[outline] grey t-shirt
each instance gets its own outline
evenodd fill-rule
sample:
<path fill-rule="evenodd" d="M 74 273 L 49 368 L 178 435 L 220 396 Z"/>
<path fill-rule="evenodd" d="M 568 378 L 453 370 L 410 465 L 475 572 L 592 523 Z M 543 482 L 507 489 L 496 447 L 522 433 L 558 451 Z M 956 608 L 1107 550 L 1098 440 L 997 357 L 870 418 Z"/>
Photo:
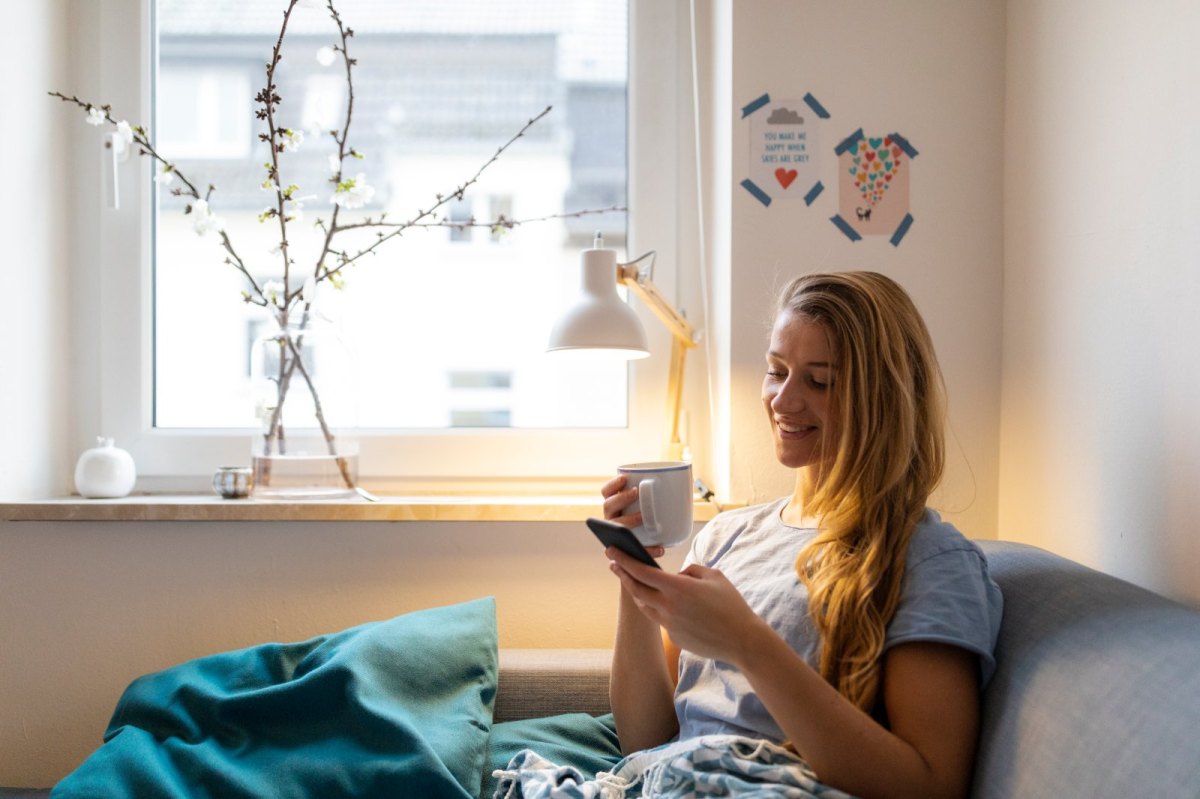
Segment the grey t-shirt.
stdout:
<path fill-rule="evenodd" d="M 986 685 L 995 668 L 993 653 L 1003 611 L 1000 589 L 990 577 L 982 550 L 928 508 L 911 536 L 900 602 L 886 633 L 885 650 L 901 642 L 934 641 L 958 646 L 980 655 L 981 685 Z M 815 669 L 819 665 L 820 639 L 808 615 L 807 592 L 796 573 L 795 562 L 800 550 L 816 531 L 784 525 L 779 514 L 788 500 L 784 500 L 721 513 L 696 535 L 686 561 L 721 570 L 739 590 L 751 608 Z M 679 680 L 674 699 L 682 739 L 705 734 L 728 733 L 781 741 L 786 737 L 767 711 L 742 673 L 727 663 L 699 657 L 685 651 L 680 654 Z"/>

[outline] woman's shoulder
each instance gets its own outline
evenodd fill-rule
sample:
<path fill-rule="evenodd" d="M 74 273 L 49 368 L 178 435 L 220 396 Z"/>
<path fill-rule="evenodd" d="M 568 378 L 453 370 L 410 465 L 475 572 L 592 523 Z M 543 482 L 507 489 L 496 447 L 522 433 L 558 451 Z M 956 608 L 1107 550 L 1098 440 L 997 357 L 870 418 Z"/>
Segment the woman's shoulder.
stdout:
<path fill-rule="evenodd" d="M 710 565 L 735 542 L 743 538 L 743 533 L 750 531 L 759 534 L 768 534 L 776 528 L 782 526 L 779 513 L 787 498 L 770 502 L 721 511 L 712 518 L 696 536 L 692 544 L 690 556 L 694 561 Z M 762 537 L 752 533 L 751 538 Z"/>
<path fill-rule="evenodd" d="M 924 514 L 918 522 L 911 536 L 907 558 L 907 567 L 911 569 L 932 558 L 949 553 L 969 553 L 986 563 L 986 558 L 977 544 L 969 539 L 951 523 L 943 520 L 938 512 L 927 507 Z"/>

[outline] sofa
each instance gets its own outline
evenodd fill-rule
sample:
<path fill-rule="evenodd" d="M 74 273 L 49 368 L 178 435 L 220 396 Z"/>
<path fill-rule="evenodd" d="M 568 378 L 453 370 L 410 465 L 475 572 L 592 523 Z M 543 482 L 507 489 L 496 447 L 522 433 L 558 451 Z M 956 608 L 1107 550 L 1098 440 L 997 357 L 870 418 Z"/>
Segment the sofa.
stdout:
<path fill-rule="evenodd" d="M 997 650 L 998 669 L 983 696 L 982 726 L 972 794 L 977 799 L 1100 797 L 1200 797 L 1200 610 L 1180 605 L 1148 591 L 1034 547 L 1010 542 L 980 541 L 1006 602 Z M 493 719 L 498 722 L 576 712 L 600 715 L 608 712 L 607 690 L 609 655 L 607 650 L 508 650 L 501 650 Z M 2 799 L 38 799 L 48 792 L 0 788 Z"/>
<path fill-rule="evenodd" d="M 1006 602 L 997 650 L 997 671 L 984 693 L 981 734 L 971 797 L 975 799 L 1055 799 L 1115 797 L 1200 798 L 1200 611 L 1032 546 L 1009 542 L 979 541 Z M 501 673 L 495 711 L 498 720 L 579 710 L 597 714 L 607 711 L 607 651 L 502 650 Z"/>

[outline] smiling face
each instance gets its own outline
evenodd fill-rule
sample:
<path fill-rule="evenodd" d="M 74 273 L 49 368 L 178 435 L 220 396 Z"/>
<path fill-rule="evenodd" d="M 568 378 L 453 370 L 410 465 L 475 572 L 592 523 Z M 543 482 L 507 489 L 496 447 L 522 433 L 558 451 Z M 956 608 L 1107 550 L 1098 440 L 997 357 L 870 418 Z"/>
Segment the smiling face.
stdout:
<path fill-rule="evenodd" d="M 776 317 L 766 358 L 767 368 L 763 383 L 762 397 L 772 430 L 777 458 L 785 467 L 798 468 L 819 463 L 823 457 L 823 443 L 831 452 L 837 433 L 832 404 L 832 390 L 834 378 L 834 356 L 826 329 L 823 325 L 785 310 Z"/>

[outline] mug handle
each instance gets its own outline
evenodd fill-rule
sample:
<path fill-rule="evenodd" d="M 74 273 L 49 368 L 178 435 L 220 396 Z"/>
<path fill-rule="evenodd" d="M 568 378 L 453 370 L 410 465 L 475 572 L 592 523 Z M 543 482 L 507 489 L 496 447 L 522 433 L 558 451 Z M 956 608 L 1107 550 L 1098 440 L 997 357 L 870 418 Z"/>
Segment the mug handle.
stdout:
<path fill-rule="evenodd" d="M 652 477 L 644 480 L 638 486 L 640 509 L 643 515 L 643 525 L 652 535 L 657 536 L 661 534 L 655 515 L 653 488 L 655 481 Z"/>

